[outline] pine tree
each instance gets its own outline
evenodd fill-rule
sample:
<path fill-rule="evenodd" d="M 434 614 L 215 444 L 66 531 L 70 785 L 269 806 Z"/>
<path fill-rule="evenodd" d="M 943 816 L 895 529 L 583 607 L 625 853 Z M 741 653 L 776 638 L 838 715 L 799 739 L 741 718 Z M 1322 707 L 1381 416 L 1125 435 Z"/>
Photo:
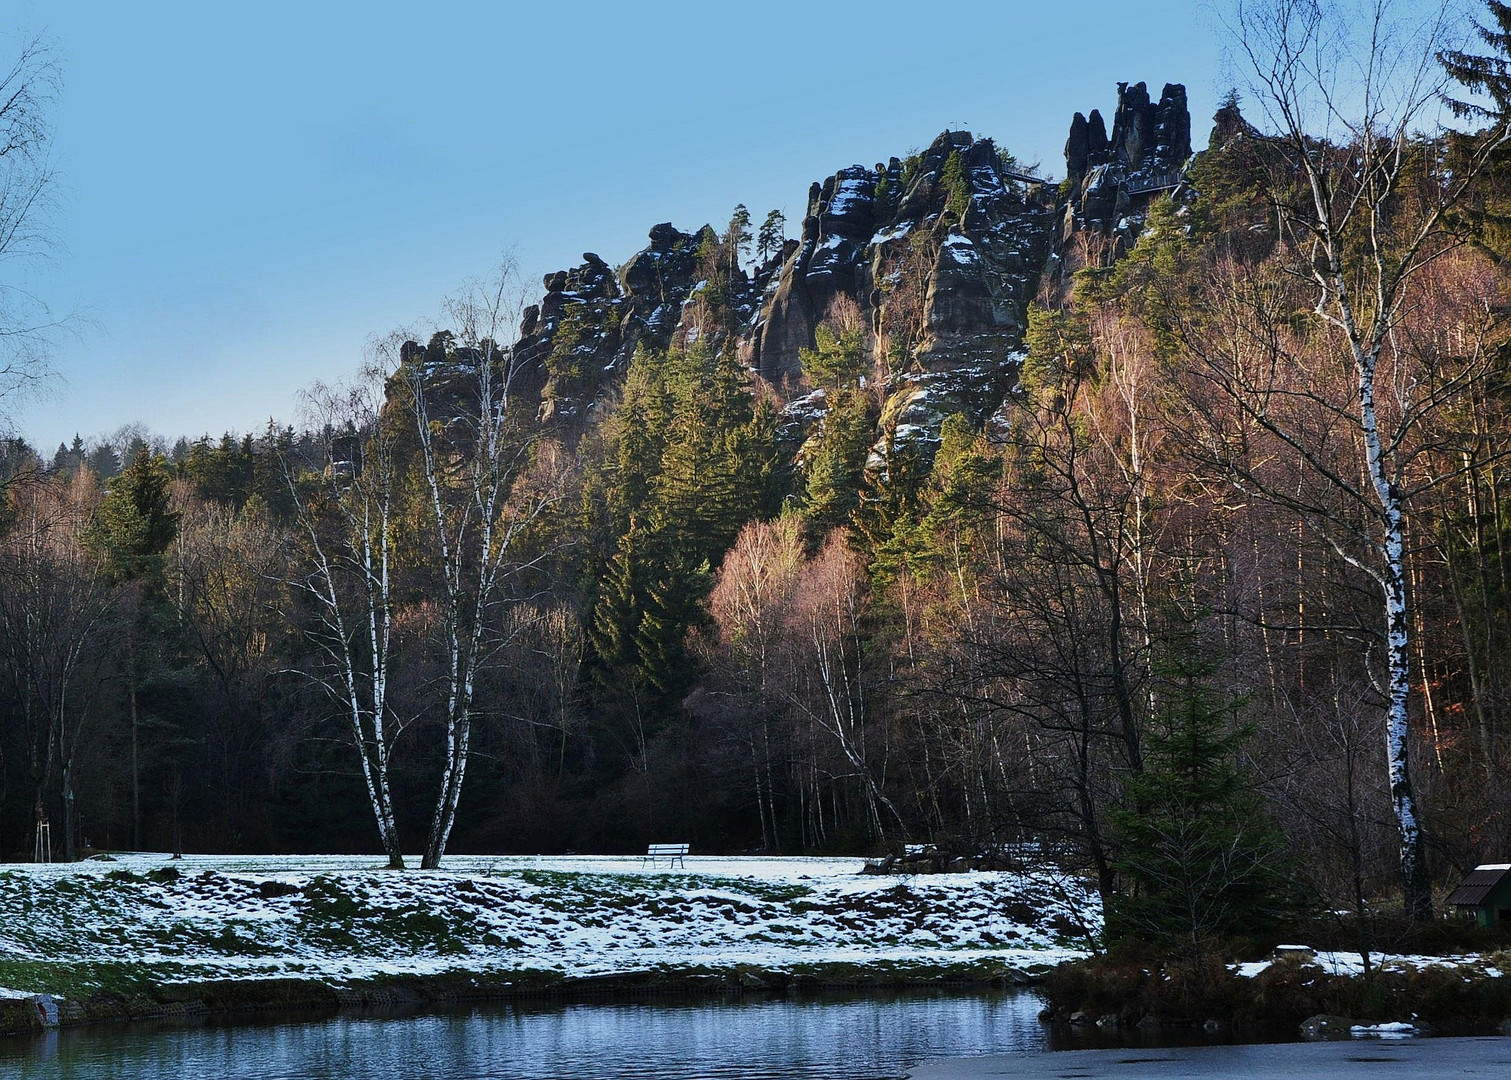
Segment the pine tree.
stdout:
<path fill-rule="evenodd" d="M 639 554 L 640 531 L 634 521 L 620 539 L 618 547 L 603 576 L 588 630 L 588 639 L 595 662 L 590 667 L 590 675 L 601 692 L 614 693 L 625 673 L 635 667 L 638 660 L 634 639 L 640 612 L 644 605 L 644 591 Z"/>
<path fill-rule="evenodd" d="M 1447 96 L 1446 101 L 1453 113 L 1462 119 L 1497 122 L 1511 115 L 1511 5 L 1497 0 L 1484 0 L 1491 24 L 1477 23 L 1475 27 L 1478 37 L 1495 51 L 1495 55 L 1486 55 L 1457 50 L 1444 51 L 1439 59 L 1448 75 L 1473 95 L 1489 99 L 1489 103 Z"/>
<path fill-rule="evenodd" d="M 785 230 L 786 224 L 785 216 L 780 210 L 774 209 L 769 211 L 758 231 L 756 246 L 758 257 L 763 263 L 779 252 L 786 240 Z"/>
<path fill-rule="evenodd" d="M 132 843 L 139 845 L 141 757 L 140 737 L 144 712 L 154 712 L 154 689 L 176 682 L 171 626 L 174 620 L 166 595 L 166 555 L 177 533 L 179 515 L 169 507 L 169 476 L 166 461 L 139 443 L 128 467 L 110 482 L 97 514 L 83 536 L 85 547 L 98 559 L 107 579 L 127 586 L 128 595 L 135 594 L 136 601 L 128 605 L 124 680 L 130 720 L 130 761 L 132 796 Z"/>
<path fill-rule="evenodd" d="M 883 439 L 886 450 L 881 466 L 866 473 L 863 477 L 858 505 L 852 515 L 851 545 L 867 556 L 867 562 L 881 578 L 892 577 L 915 556 L 918 542 L 917 527 L 923 511 L 923 490 L 929 474 L 929 465 L 917 445 L 897 443 L 893 431 Z"/>
<path fill-rule="evenodd" d="M 874 420 L 869 400 L 858 390 L 832 392 L 817 444 L 804 466 L 804 515 L 814 538 L 822 537 L 833 529 L 846 525 L 858 505 L 861 482 L 874 431 Z"/>
<path fill-rule="evenodd" d="M 800 349 L 799 356 L 803 371 L 813 386 L 827 388 L 849 388 L 857 385 L 870 370 L 872 365 L 865 348 L 864 332 L 860 326 L 836 329 L 826 322 L 815 328 L 815 349 Z"/>
<path fill-rule="evenodd" d="M 87 455 L 87 463 L 90 468 L 100 480 L 105 481 L 114 477 L 119 473 L 121 468 L 120 459 L 115 450 L 109 443 L 101 443 Z"/>
<path fill-rule="evenodd" d="M 1113 824 L 1120 851 L 1115 863 L 1124 889 L 1108 919 L 1112 937 L 1134 937 L 1179 948 L 1197 962 L 1215 939 L 1264 930 L 1286 908 L 1285 839 L 1266 818 L 1239 757 L 1252 730 L 1238 721 L 1241 700 L 1221 700 L 1207 687 L 1216 667 L 1202 658 L 1192 633 L 1176 633 L 1157 672 L 1162 705 L 1146 741 L 1145 770 L 1126 780 L 1127 807 L 1114 815 Z"/>
<path fill-rule="evenodd" d="M 971 185 L 962 156 L 958 150 L 953 150 L 947 158 L 941 174 L 941 184 L 946 195 L 945 210 L 954 216 L 956 222 L 963 225 L 970 205 Z"/>
<path fill-rule="evenodd" d="M 1439 58 L 1448 76 L 1467 91 L 1467 97 L 1443 96 L 1450 110 L 1462 120 L 1491 127 L 1511 121 L 1511 5 L 1497 0 L 1486 0 L 1487 22 L 1474 24 L 1477 36 L 1492 52 L 1482 54 L 1459 50 L 1444 51 Z M 1496 149 L 1480 186 L 1479 197 L 1455 215 L 1479 245 L 1502 259 L 1511 251 L 1511 169 L 1511 143 Z M 1467 160 L 1474 155 L 1478 133 L 1449 133 L 1449 168 L 1462 172 Z"/>

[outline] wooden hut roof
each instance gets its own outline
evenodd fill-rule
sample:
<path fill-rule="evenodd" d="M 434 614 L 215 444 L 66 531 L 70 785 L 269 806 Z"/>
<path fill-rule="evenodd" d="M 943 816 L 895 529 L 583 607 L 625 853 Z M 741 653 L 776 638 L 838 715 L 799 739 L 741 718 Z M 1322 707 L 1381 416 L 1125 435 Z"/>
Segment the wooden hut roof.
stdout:
<path fill-rule="evenodd" d="M 1451 906 L 1479 906 L 1511 871 L 1511 864 L 1485 864 L 1476 867 L 1464 880 L 1456 890 L 1448 896 L 1446 903 Z"/>

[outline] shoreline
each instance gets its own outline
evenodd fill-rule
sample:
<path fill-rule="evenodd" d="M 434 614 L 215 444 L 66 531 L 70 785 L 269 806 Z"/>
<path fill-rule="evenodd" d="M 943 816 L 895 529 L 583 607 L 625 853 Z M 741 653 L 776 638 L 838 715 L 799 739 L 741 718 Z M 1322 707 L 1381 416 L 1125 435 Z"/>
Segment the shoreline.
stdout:
<path fill-rule="evenodd" d="M 80 1000 L 42 993 L 0 999 L 0 1038 L 22 1037 L 59 1029 L 122 1022 L 216 1017 L 249 1023 L 268 1013 L 299 1014 L 315 1020 L 349 1011 L 401 1009 L 420 1012 L 479 1002 L 542 1001 L 575 1004 L 665 998 L 704 1000 L 756 998 L 846 991 L 885 992 L 955 989 L 971 991 L 1024 990 L 1037 985 L 1042 976 L 1014 968 L 985 974 L 976 964 L 944 969 L 923 965 L 912 975 L 889 968 L 833 964 L 799 972 L 735 967 L 723 970 L 647 971 L 575 976 L 544 971 L 511 978 L 462 970 L 436 974 L 389 976 L 338 986 L 319 979 L 264 978 L 161 983 L 132 993 L 102 990 Z"/>

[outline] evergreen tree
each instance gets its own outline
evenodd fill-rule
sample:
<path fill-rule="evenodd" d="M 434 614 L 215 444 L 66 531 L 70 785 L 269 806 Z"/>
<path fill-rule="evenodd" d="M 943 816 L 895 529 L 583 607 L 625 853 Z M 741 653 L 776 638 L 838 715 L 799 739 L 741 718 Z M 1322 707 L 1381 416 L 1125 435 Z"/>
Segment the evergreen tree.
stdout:
<path fill-rule="evenodd" d="M 759 258 L 763 263 L 775 254 L 779 253 L 786 240 L 785 230 L 786 224 L 785 216 L 780 210 L 774 209 L 769 211 L 758 231 L 756 242 L 756 249 Z"/>
<path fill-rule="evenodd" d="M 1493 50 L 1493 54 L 1472 53 L 1461 50 L 1447 50 L 1440 55 L 1440 60 L 1448 75 L 1472 95 L 1489 101 L 1447 97 L 1447 103 L 1457 117 L 1474 121 L 1498 123 L 1511 115 L 1511 5 L 1497 0 L 1484 0 L 1489 23 L 1476 23 L 1475 28 L 1478 37 Z"/>
<path fill-rule="evenodd" d="M 86 533 L 86 544 L 101 561 L 108 576 L 115 581 L 143 581 L 152 590 L 160 589 L 163 580 L 165 556 L 176 534 L 178 515 L 169 506 L 169 476 L 165 461 L 141 444 L 127 468 L 110 482 L 95 519 Z"/>
<path fill-rule="evenodd" d="M 958 150 L 953 150 L 947 158 L 941 174 L 941 184 L 946 195 L 945 210 L 954 216 L 956 223 L 964 225 L 972 193 L 970 180 L 966 172 L 962 155 Z"/>
<path fill-rule="evenodd" d="M 862 479 L 873 436 L 875 423 L 869 399 L 859 390 L 832 391 L 817 442 L 804 465 L 804 515 L 813 538 L 820 538 L 833 529 L 846 525 L 858 505 Z"/>
<path fill-rule="evenodd" d="M 881 466 L 864 473 L 858 505 L 852 514 L 852 545 L 865 555 L 873 570 L 885 577 L 895 574 L 914 552 L 918 543 L 917 528 L 923 509 L 923 490 L 929 474 L 929 465 L 919 447 L 910 443 L 898 444 L 894 432 L 888 431 L 883 440 L 885 452 Z"/>
<path fill-rule="evenodd" d="M 107 442 L 97 445 L 87 456 L 87 463 L 92 472 L 102 481 L 106 481 L 116 476 L 121 471 L 120 459 L 112 445 Z"/>
<path fill-rule="evenodd" d="M 751 226 L 752 218 L 746 206 L 742 203 L 736 206 L 726 230 L 723 243 L 729 254 L 729 272 L 732 277 L 739 269 L 739 257 L 749 251 L 752 238 Z"/>
<path fill-rule="evenodd" d="M 1286 909 L 1285 838 L 1269 823 L 1239 758 L 1252 730 L 1238 721 L 1241 700 L 1220 700 L 1208 686 L 1216 666 L 1201 657 L 1192 633 L 1176 633 L 1157 672 L 1161 705 L 1146 741 L 1145 770 L 1126 780 L 1127 806 L 1112 818 L 1120 851 L 1115 864 L 1124 888 L 1108 919 L 1112 937 L 1135 937 L 1179 948 L 1197 961 L 1217 938 L 1263 931 Z"/>
<path fill-rule="evenodd" d="M 640 532 L 633 519 L 629 528 L 620 538 L 618 546 L 603 575 L 588 629 L 588 638 L 594 662 L 588 669 L 600 697 L 612 697 L 619 693 L 622 681 L 630 675 L 637 663 L 635 636 L 641 611 L 645 605 L 645 592 L 639 554 Z"/>
<path fill-rule="evenodd" d="M 859 326 L 837 329 L 826 322 L 820 324 L 815 331 L 815 349 L 800 349 L 799 355 L 803 371 L 813 386 L 827 388 L 848 388 L 858 385 L 871 368 L 871 362 L 866 350 L 863 329 Z"/>
<path fill-rule="evenodd" d="M 1473 124 L 1494 127 L 1511 121 L 1511 5 L 1497 0 L 1485 0 L 1486 21 L 1474 24 L 1477 37 L 1492 51 L 1484 53 L 1455 50 L 1444 51 L 1439 58 L 1448 76 L 1468 92 L 1466 97 L 1444 96 L 1454 115 Z M 1461 226 L 1482 246 L 1501 259 L 1511 250 L 1511 143 L 1495 149 L 1475 199 L 1456 214 Z M 1456 172 L 1462 171 L 1475 152 L 1477 133 L 1449 133 L 1449 167 Z"/>
<path fill-rule="evenodd" d="M 174 686 L 182 682 L 174 653 L 174 619 L 164 593 L 166 581 L 166 555 L 177 534 L 178 514 L 169 507 L 170 477 L 165 460 L 140 443 L 128 467 L 110 482 L 95 518 L 84 534 L 85 545 L 99 561 L 108 580 L 123 585 L 128 615 L 124 679 L 130 723 L 130 751 L 132 802 L 132 844 L 139 845 L 143 731 L 161 734 L 181 754 L 186 744 L 181 728 L 175 737 L 172 723 L 164 727 L 156 721 L 170 699 L 179 696 Z M 179 779 L 181 757 L 173 764 L 175 789 Z M 192 714 L 178 710 L 179 721 L 191 722 Z M 151 749 L 144 756 L 151 763 Z"/>

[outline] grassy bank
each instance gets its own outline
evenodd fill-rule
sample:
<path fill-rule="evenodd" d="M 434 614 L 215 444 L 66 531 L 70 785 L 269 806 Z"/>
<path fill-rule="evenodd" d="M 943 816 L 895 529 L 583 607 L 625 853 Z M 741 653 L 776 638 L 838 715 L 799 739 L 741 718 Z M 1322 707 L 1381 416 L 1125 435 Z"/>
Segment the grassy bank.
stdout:
<path fill-rule="evenodd" d="M 335 1008 L 345 1005 L 535 995 L 670 992 L 734 993 L 804 987 L 1011 982 L 1035 976 L 1083 952 L 1082 943 L 1099 928 L 1099 906 L 1080 881 L 1054 873 L 980 873 L 903 879 L 858 875 L 859 860 L 693 859 L 675 870 L 643 868 L 635 859 L 460 859 L 442 872 L 390 872 L 368 859 L 228 859 L 133 856 L 110 862 L 0 870 L 0 994 L 0 1029 L 15 1030 L 46 1022 L 257 1008 Z M 34 995 L 60 999 L 54 1018 Z"/>

